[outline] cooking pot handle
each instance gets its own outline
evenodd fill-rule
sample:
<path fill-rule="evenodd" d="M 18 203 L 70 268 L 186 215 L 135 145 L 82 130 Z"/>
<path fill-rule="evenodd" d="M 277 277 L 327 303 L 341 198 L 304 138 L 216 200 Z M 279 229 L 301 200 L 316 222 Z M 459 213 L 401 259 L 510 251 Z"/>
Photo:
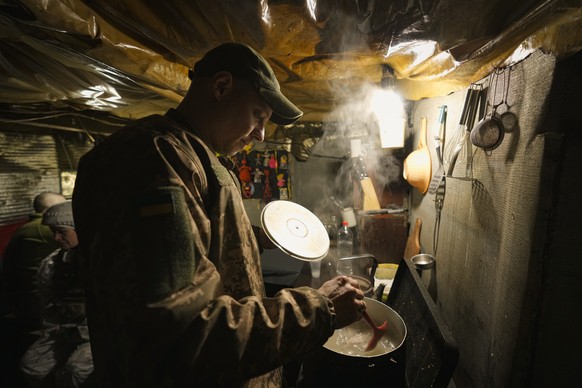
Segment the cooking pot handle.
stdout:
<path fill-rule="evenodd" d="M 377 288 L 374 294 L 376 300 L 382 302 L 382 298 L 386 284 L 384 283 L 380 283 Z"/>
<path fill-rule="evenodd" d="M 374 255 L 368 254 L 355 254 L 357 255 L 348 256 L 340 258 L 339 260 L 344 261 L 352 260 L 367 259 L 371 259 L 372 261 L 372 265 L 371 274 L 369 274 L 373 277 L 378 266 L 378 261 Z"/>
<path fill-rule="evenodd" d="M 350 256 L 344 257 L 343 257 L 337 260 L 343 261 L 365 259 L 372 260 L 372 262 L 369 276 L 373 283 L 374 276 L 378 266 L 378 261 L 374 255 L 370 254 L 358 254 Z"/>

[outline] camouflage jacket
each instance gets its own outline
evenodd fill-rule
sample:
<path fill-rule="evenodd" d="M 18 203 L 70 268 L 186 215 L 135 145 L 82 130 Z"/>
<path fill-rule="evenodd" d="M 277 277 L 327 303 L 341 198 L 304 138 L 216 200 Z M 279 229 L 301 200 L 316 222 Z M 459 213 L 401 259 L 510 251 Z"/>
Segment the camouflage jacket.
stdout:
<path fill-rule="evenodd" d="M 86 262 L 84 266 L 88 285 L 86 292 L 89 325 L 95 370 L 103 386 L 137 386 L 141 387 L 208 386 L 278 386 L 280 382 L 280 366 L 323 344 L 332 333 L 335 315 L 331 301 L 310 288 L 285 289 L 272 298 L 265 297 L 258 246 L 245 211 L 235 177 L 215 155 L 184 125 L 176 111 L 171 110 L 164 116 L 150 116 L 116 132 L 84 156 L 80 162 L 73 199 L 76 228 Z"/>
<path fill-rule="evenodd" d="M 40 301 L 40 309 L 43 326 L 48 327 L 63 325 L 74 327 L 79 325 L 86 326 L 86 312 L 84 294 L 79 268 L 80 261 L 78 248 L 76 248 L 68 251 L 58 249 L 41 261 L 37 274 L 38 282 L 38 290 Z M 86 328 L 80 331 L 86 332 Z"/>

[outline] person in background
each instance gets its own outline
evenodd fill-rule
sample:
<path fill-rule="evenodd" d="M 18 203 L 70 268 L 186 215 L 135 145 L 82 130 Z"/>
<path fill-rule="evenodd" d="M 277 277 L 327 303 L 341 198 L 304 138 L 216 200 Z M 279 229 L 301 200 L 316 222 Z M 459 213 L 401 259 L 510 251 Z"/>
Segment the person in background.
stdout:
<path fill-rule="evenodd" d="M 303 113 L 283 95 L 273 71 L 264 58 L 249 46 L 237 43 L 225 43 L 209 51 L 190 72 L 191 86 L 180 104 L 163 115 L 152 115 L 118 130 L 81 158 L 73 196 L 75 220 L 88 276 L 87 291 L 88 319 L 97 380 L 101 386 L 175 387 L 179 386 L 214 387 L 277 387 L 283 384 L 281 366 L 294 361 L 325 343 L 335 330 L 360 319 L 365 305 L 357 282 L 347 277 L 337 277 L 325 283 L 318 290 L 307 287 L 282 290 L 272 297 L 266 297 L 260 263 L 260 250 L 244 207 L 232 161 L 228 158 L 253 141 L 263 141 L 267 120 L 282 125 L 293 124 Z"/>
<path fill-rule="evenodd" d="M 20 369 L 31 387 L 79 387 L 86 381 L 93 370 L 92 357 L 86 320 L 84 293 L 80 271 L 80 255 L 73 217 L 71 201 L 67 201 L 49 208 L 44 214 L 42 222 L 52 230 L 55 239 L 60 247 L 42 261 L 37 273 L 41 308 L 42 336 L 30 346 L 20 361 Z"/>
<path fill-rule="evenodd" d="M 5 250 L 3 258 L 3 280 L 5 296 L 8 309 L 22 329 L 30 331 L 40 328 L 40 306 L 37 291 L 38 287 L 36 277 L 40 262 L 57 248 L 58 246 L 49 227 L 41 223 L 43 214 L 51 206 L 64 202 L 66 198 L 60 194 L 46 191 L 39 194 L 35 197 L 33 203 L 34 213 L 30 216 L 30 220 L 14 232 Z"/>

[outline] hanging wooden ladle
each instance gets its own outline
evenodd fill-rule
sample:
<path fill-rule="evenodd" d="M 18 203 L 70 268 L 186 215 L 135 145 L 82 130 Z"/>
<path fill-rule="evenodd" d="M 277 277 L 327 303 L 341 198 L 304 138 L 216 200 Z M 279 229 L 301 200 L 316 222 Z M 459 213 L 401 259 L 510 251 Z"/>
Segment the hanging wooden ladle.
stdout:
<path fill-rule="evenodd" d="M 371 318 L 365 309 L 362 313 L 364 318 L 373 330 L 373 335 L 367 345 L 366 350 L 367 351 L 373 350 L 386 331 L 388 324 L 386 320 L 380 326 L 376 326 L 376 325 Z"/>
<path fill-rule="evenodd" d="M 430 152 L 427 145 L 427 117 L 422 117 L 419 143 L 418 148 L 407 156 L 403 163 L 403 178 L 408 181 L 410 185 L 417 188 L 421 194 L 426 193 L 429 187 L 432 176 L 432 165 Z"/>
<path fill-rule="evenodd" d="M 490 78 L 490 88 L 493 88 L 493 92 L 489 96 L 488 106 L 491 106 L 491 112 L 488 114 L 479 122 L 475 126 L 471 131 L 470 137 L 472 144 L 482 149 L 488 154 L 499 146 L 504 139 L 505 129 L 501 117 L 497 114 L 497 110 L 502 104 L 507 104 L 507 100 L 509 87 L 509 69 L 495 69 Z M 502 93 L 502 97 L 500 102 L 496 104 L 495 102 L 497 86 L 500 74 L 503 74 L 503 81 L 504 89 Z"/>

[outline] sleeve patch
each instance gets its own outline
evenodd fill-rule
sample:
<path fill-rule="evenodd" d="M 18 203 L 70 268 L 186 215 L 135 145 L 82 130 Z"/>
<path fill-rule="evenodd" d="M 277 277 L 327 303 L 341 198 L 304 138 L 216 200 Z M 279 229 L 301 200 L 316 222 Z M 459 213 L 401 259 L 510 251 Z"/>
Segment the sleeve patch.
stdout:
<path fill-rule="evenodd" d="M 173 199 L 171 193 L 157 193 L 154 195 L 152 195 L 141 197 L 139 201 L 139 210 L 141 217 L 148 217 L 160 215 L 172 214 L 175 212 Z"/>

